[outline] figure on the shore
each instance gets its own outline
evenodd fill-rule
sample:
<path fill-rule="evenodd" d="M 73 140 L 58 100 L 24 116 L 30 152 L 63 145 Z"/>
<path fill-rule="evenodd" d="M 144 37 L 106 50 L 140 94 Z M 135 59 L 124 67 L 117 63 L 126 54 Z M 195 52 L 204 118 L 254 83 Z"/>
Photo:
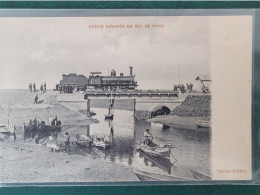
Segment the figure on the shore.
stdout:
<path fill-rule="evenodd" d="M 33 87 L 33 91 L 36 92 L 36 84 L 34 82 Z"/>
<path fill-rule="evenodd" d="M 146 129 L 144 133 L 144 143 L 143 141 L 144 145 L 150 145 L 152 143 L 153 137 L 149 132 L 149 129 Z"/>
<path fill-rule="evenodd" d="M 58 88 L 60 92 L 61 93 L 62 93 L 64 89 L 63 88 L 60 84 L 59 87 L 60 88 Z"/>
<path fill-rule="evenodd" d="M 193 85 L 190 81 L 190 93 L 192 91 Z"/>
<path fill-rule="evenodd" d="M 38 132 L 35 136 L 35 145 L 38 144 L 39 144 L 39 137 Z"/>
<path fill-rule="evenodd" d="M 29 91 L 32 92 L 32 83 L 30 83 L 29 86 Z"/>
<path fill-rule="evenodd" d="M 192 91 L 193 85 L 191 82 L 189 83 L 187 83 L 187 91 L 190 93 Z"/>
<path fill-rule="evenodd" d="M 64 136 L 65 138 L 65 149 L 64 150 L 68 152 L 69 155 L 70 151 L 70 136 L 68 132 L 66 132 Z"/>
<path fill-rule="evenodd" d="M 46 82 L 44 82 L 44 94 L 46 91 Z"/>
<path fill-rule="evenodd" d="M 38 102 L 38 94 L 36 94 L 34 103 L 37 104 Z"/>
<path fill-rule="evenodd" d="M 40 90 L 42 94 L 43 92 L 43 85 L 41 83 Z"/>
<path fill-rule="evenodd" d="M 37 119 L 35 118 L 33 122 L 33 127 L 36 128 L 38 123 Z"/>
<path fill-rule="evenodd" d="M 177 86 L 178 85 L 174 84 L 174 91 L 177 91 Z"/>
<path fill-rule="evenodd" d="M 14 125 L 13 130 L 13 135 L 12 133 L 13 137 L 13 140 L 16 141 L 16 132 L 15 134 L 16 130 L 16 127 Z"/>
<path fill-rule="evenodd" d="M 57 116 L 55 116 L 52 120 L 51 125 L 53 126 L 57 126 L 57 122 L 58 122 Z"/>
<path fill-rule="evenodd" d="M 59 84 L 56 84 L 55 90 L 58 91 L 59 89 Z"/>
<path fill-rule="evenodd" d="M 52 122 L 54 118 L 51 116 L 50 116 L 48 120 L 49 121 L 49 125 L 53 126 L 52 125 Z"/>

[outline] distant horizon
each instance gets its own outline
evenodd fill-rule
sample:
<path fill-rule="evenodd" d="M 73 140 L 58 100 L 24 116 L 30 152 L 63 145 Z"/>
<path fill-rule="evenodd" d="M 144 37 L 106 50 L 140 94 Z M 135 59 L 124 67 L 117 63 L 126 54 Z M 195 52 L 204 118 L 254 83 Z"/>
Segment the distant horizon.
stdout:
<path fill-rule="evenodd" d="M 38 86 L 42 83 L 46 82 L 49 89 L 55 88 L 55 86 L 62 78 L 62 74 L 67 74 L 71 73 L 82 74 L 88 77 L 92 71 L 101 71 L 106 76 L 108 70 L 114 69 L 119 73 L 129 74 L 129 66 L 133 66 L 133 73 L 140 89 L 172 89 L 174 84 L 179 83 L 178 70 L 181 77 L 181 83 L 195 82 L 195 78 L 199 75 L 210 74 L 209 27 L 209 18 L 212 16 L 169 16 L 159 17 L 145 16 L 143 17 L 53 17 L 49 18 L 43 17 L 38 17 L 0 18 L 0 27 L 5 30 L 0 31 L 0 35 L 2 39 L 0 47 L 0 63 L 2 69 L 0 73 L 0 88 L 5 89 L 26 89 L 30 83 L 34 83 Z M 108 25 L 124 24 L 125 28 L 91 28 L 94 25 Z M 126 28 L 127 24 L 135 26 L 135 25 L 144 27 Z M 152 27 L 153 23 L 164 27 Z M 147 29 L 145 25 L 151 25 Z"/>

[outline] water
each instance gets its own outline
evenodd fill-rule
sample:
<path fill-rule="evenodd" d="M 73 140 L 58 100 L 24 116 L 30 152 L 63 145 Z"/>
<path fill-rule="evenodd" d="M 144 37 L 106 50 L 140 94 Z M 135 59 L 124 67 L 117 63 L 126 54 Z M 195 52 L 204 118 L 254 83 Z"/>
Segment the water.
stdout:
<path fill-rule="evenodd" d="M 86 126 L 84 123 L 82 127 L 78 124 L 79 130 L 74 132 L 81 134 L 103 136 L 105 135 L 113 138 L 114 145 L 111 149 L 105 150 L 94 148 L 80 148 L 75 145 L 71 146 L 72 152 L 73 153 L 84 155 L 89 155 L 94 158 L 103 158 L 109 161 L 124 165 L 133 167 L 136 170 L 142 171 L 146 173 L 159 174 L 165 176 L 175 176 L 189 178 L 194 178 L 192 175 L 190 170 L 195 170 L 210 175 L 210 145 L 211 137 L 209 129 L 202 131 L 196 131 L 171 128 L 165 128 L 162 124 L 150 123 L 140 120 L 134 120 L 133 111 L 120 110 L 114 109 L 114 121 L 109 121 L 104 119 L 105 114 L 107 114 L 108 110 L 101 108 L 93 108 L 90 110 L 97 114 L 93 117 L 96 118 L 101 122 Z M 44 120 L 48 118 L 44 113 L 38 110 L 40 105 L 34 105 L 32 102 L 33 98 L 33 94 L 19 91 L 15 93 L 12 91 L 0 91 L 1 104 L 5 103 L 6 106 L 10 101 L 11 107 L 22 105 L 22 109 L 18 109 L 14 112 L 11 112 L 11 118 L 15 119 L 16 123 L 22 124 L 32 118 L 36 117 L 39 119 Z M 135 145 L 138 141 L 143 139 L 143 134 L 145 129 L 149 129 L 154 138 L 154 142 L 158 144 L 172 144 L 171 158 L 168 160 L 152 157 L 144 153 L 135 150 Z M 75 121 L 74 115 L 67 115 L 63 113 L 61 116 L 63 117 L 63 127 L 70 128 L 78 121 Z M 1 118 L 3 123 L 7 122 L 6 113 L 2 112 Z M 120 106 L 122 107 L 126 106 L 126 103 L 121 102 Z M 79 104 L 75 108 L 76 110 L 84 105 Z M 71 130 L 71 138 L 76 136 L 72 135 L 75 129 Z M 141 181 L 148 179 L 140 177 Z M 84 116 L 81 120 L 85 120 Z M 170 178 L 165 178 L 163 179 L 167 180 Z M 53 114 L 56 112 L 54 109 Z M 113 130 L 111 133 L 111 127 Z"/>
<path fill-rule="evenodd" d="M 196 131 L 180 129 L 175 129 L 171 127 L 165 127 L 161 124 L 157 123 L 151 123 L 141 120 L 135 120 L 132 111 L 118 110 L 115 109 L 114 114 L 114 120 L 105 120 L 104 117 L 107 113 L 107 109 L 98 108 L 94 108 L 91 110 L 97 114 L 93 117 L 100 121 L 100 123 L 91 124 L 86 133 L 87 135 L 106 136 L 113 137 L 114 144 L 112 148 L 107 150 L 98 149 L 94 148 L 94 151 L 86 148 L 81 150 L 105 159 L 109 161 L 124 165 L 125 166 L 129 166 L 146 173 L 158 174 L 166 176 L 175 176 L 195 179 L 194 178 L 189 170 L 195 170 L 210 175 L 210 132 L 208 128 L 206 131 Z M 172 144 L 171 156 L 170 161 L 162 158 L 157 158 L 135 150 L 135 145 L 138 141 L 143 139 L 143 134 L 145 129 L 149 129 L 154 138 L 153 141 L 158 144 Z M 141 180 L 147 180 L 145 178 L 138 175 Z"/>

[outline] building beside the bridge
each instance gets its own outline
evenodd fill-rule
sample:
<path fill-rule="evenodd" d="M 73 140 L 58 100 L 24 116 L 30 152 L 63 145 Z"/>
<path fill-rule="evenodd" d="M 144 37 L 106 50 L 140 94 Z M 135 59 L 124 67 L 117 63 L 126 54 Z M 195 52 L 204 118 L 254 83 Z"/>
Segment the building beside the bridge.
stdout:
<path fill-rule="evenodd" d="M 201 89 L 203 88 L 203 86 L 209 89 L 210 92 L 211 90 L 211 83 L 212 81 L 209 75 L 200 75 L 194 80 L 198 81 L 198 83 Z"/>

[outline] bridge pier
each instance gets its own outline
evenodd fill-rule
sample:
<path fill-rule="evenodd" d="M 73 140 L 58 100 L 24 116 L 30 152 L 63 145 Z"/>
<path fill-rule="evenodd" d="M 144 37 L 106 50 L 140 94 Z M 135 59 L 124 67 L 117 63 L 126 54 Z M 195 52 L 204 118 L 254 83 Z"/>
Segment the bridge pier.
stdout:
<path fill-rule="evenodd" d="M 90 99 L 87 99 L 87 116 L 90 117 L 91 117 L 90 110 Z"/>
<path fill-rule="evenodd" d="M 87 131 L 86 135 L 89 136 L 90 136 L 90 125 L 87 125 Z"/>
<path fill-rule="evenodd" d="M 135 110 L 136 112 L 136 99 L 134 99 L 134 107 L 133 105 L 134 109 L 134 119 L 136 119 Z"/>

